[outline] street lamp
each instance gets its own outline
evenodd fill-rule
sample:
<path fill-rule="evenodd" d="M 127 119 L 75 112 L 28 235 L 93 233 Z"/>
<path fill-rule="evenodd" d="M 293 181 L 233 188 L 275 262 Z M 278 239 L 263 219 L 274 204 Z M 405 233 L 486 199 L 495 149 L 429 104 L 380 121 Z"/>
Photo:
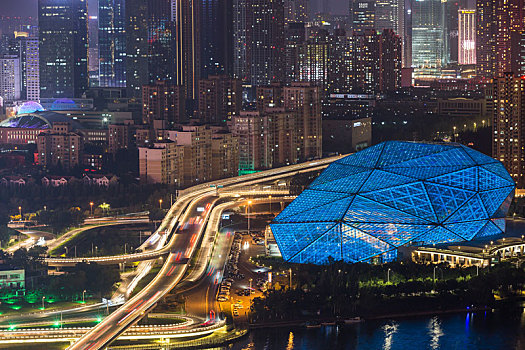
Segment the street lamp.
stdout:
<path fill-rule="evenodd" d="M 85 296 L 86 290 L 83 290 L 82 295 L 82 303 L 85 304 Z"/>
<path fill-rule="evenodd" d="M 22 221 L 22 207 L 20 206 L 17 208 L 19 209 L 20 221 Z"/>
<path fill-rule="evenodd" d="M 90 204 L 90 212 L 92 218 L 93 216 L 93 208 L 94 202 L 91 201 L 89 204 Z"/>
<path fill-rule="evenodd" d="M 456 126 L 453 126 L 454 138 L 454 142 L 456 142 Z"/>
<path fill-rule="evenodd" d="M 390 274 L 391 268 L 388 268 L 387 275 L 387 283 L 390 283 Z"/>
<path fill-rule="evenodd" d="M 249 199 L 247 203 L 247 209 L 246 207 L 247 212 L 248 224 L 248 234 L 250 234 L 250 206 L 252 203 L 251 199 L 250 201 Z"/>
<path fill-rule="evenodd" d="M 159 209 L 162 209 L 162 204 L 163 200 L 161 199 L 159 199 Z"/>
<path fill-rule="evenodd" d="M 272 197 L 273 196 L 269 195 L 270 207 L 270 213 L 272 213 Z"/>
<path fill-rule="evenodd" d="M 43 296 L 42 299 L 42 309 L 45 309 L 45 303 L 44 305 L 45 300 L 45 296 Z"/>

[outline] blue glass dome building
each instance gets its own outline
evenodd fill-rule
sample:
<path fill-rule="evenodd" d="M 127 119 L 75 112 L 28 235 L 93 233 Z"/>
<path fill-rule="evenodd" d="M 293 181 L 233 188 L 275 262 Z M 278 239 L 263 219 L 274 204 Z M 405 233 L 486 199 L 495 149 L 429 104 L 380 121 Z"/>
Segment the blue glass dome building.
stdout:
<path fill-rule="evenodd" d="M 290 262 L 324 264 L 330 256 L 337 260 L 352 262 L 377 260 L 388 261 L 395 259 L 398 247 L 408 244 L 421 245 L 465 241 L 500 234 L 505 230 L 505 217 L 514 194 L 515 184 L 509 174 L 500 162 L 479 152 L 458 144 L 450 143 L 421 143 L 392 141 L 382 143 L 341 159 L 333 163 L 299 196 L 274 219 L 270 226 L 284 259 Z"/>

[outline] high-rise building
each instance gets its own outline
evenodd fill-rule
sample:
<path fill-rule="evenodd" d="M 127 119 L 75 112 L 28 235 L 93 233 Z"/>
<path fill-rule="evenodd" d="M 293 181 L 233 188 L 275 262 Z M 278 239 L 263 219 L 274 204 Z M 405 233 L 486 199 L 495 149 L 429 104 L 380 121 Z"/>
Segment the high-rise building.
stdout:
<path fill-rule="evenodd" d="M 126 87 L 126 21 L 125 0 L 99 0 L 98 30 L 99 74 L 99 87 Z"/>
<path fill-rule="evenodd" d="M 200 121 L 209 124 L 223 124 L 229 121 L 235 116 L 239 114 L 242 107 L 242 85 L 240 80 L 231 78 L 225 75 L 220 76 L 209 76 L 208 79 L 201 79 L 199 82 L 198 114 Z"/>
<path fill-rule="evenodd" d="M 246 14 L 247 4 L 246 0 L 233 0 L 233 73 L 233 77 L 239 79 L 244 82 L 247 81 L 248 76 L 246 60 Z"/>
<path fill-rule="evenodd" d="M 476 72 L 478 76 L 490 78 L 495 74 L 496 52 L 497 25 L 496 18 L 496 1 L 492 0 L 476 0 L 476 45 Z"/>
<path fill-rule="evenodd" d="M 88 15 L 88 65 L 89 83 L 90 87 L 95 87 L 99 86 L 99 17 L 94 15 Z"/>
<path fill-rule="evenodd" d="M 169 125 L 177 124 L 183 122 L 185 119 L 185 104 L 184 89 L 183 87 L 174 85 L 165 81 L 157 81 L 155 84 L 143 86 L 142 92 L 143 112 L 143 122 L 148 125 L 152 126 L 154 120 L 163 120 Z"/>
<path fill-rule="evenodd" d="M 295 128 L 297 139 L 296 145 L 297 147 L 297 157 L 302 160 L 322 157 L 322 135 L 321 98 L 319 88 L 310 83 L 292 83 L 291 86 L 284 87 L 283 92 L 284 107 L 286 111 L 291 111 L 295 113 Z"/>
<path fill-rule="evenodd" d="M 422 0 L 416 1 L 412 4 L 412 65 L 414 68 L 414 77 L 423 78 L 439 78 L 441 75 L 441 70 L 447 62 L 446 61 L 447 52 L 446 47 L 447 42 L 445 20 L 445 9 L 446 3 L 439 0 Z"/>
<path fill-rule="evenodd" d="M 155 143 L 150 147 L 139 147 L 139 172 L 141 183 L 161 183 L 175 185 L 180 185 L 182 181 L 182 170 L 183 146 L 179 146 L 173 141 Z"/>
<path fill-rule="evenodd" d="M 88 62 L 87 5 L 86 0 L 38 0 L 39 20 L 39 48 L 40 70 L 40 96 L 46 98 L 75 97 L 80 98 L 88 87 Z"/>
<path fill-rule="evenodd" d="M 305 23 L 297 23 L 293 22 L 286 25 L 285 51 L 285 82 L 290 83 L 290 82 L 299 80 L 300 62 L 301 51 L 306 40 L 306 32 Z"/>
<path fill-rule="evenodd" d="M 230 132 L 219 130 L 216 131 L 212 130 L 212 138 L 211 142 L 212 156 L 212 178 L 213 180 L 225 178 L 234 177 L 238 175 L 239 165 L 239 152 L 238 139 Z"/>
<path fill-rule="evenodd" d="M 458 64 L 467 65 L 476 64 L 476 17 L 475 19 L 476 10 L 460 9 L 458 13 Z"/>
<path fill-rule="evenodd" d="M 284 46 L 284 5 L 283 0 L 254 0 L 247 2 L 246 13 L 246 60 L 248 77 L 247 82 L 253 87 L 263 85 L 267 85 L 274 81 L 284 81 L 284 65 L 285 61 Z"/>
<path fill-rule="evenodd" d="M 285 25 L 292 23 L 303 23 L 308 21 L 308 0 L 284 0 L 284 21 Z"/>
<path fill-rule="evenodd" d="M 328 32 L 325 30 L 320 30 L 314 35 L 310 35 L 309 39 L 303 44 L 301 46 L 298 68 L 299 68 L 298 76 L 300 81 L 312 82 L 321 88 L 321 95 L 325 97 L 328 92 L 329 64 L 331 58 L 329 50 L 330 49 Z"/>
<path fill-rule="evenodd" d="M 0 57 L 0 96 L 3 101 L 10 101 L 19 100 L 21 97 L 21 77 L 20 60 L 18 56 L 14 55 L 5 55 Z"/>
<path fill-rule="evenodd" d="M 233 0 L 212 0 L 201 2 L 200 36 L 201 34 L 201 77 L 206 78 L 211 75 L 222 75 L 220 74 L 232 75 L 233 71 Z"/>
<path fill-rule="evenodd" d="M 126 84 L 129 97 L 140 97 L 142 85 L 153 84 L 158 80 L 164 80 L 171 81 L 176 79 L 175 66 L 175 55 L 173 41 L 173 35 L 174 29 L 171 15 L 172 5 L 171 0 L 152 0 L 148 1 L 138 0 L 126 0 L 125 5 L 125 11 L 127 20 L 125 38 L 126 36 Z"/>
<path fill-rule="evenodd" d="M 142 95 L 142 86 L 149 84 L 148 59 L 149 52 L 148 47 L 148 28 L 147 3 L 140 0 L 126 0 L 126 52 L 126 78 L 127 96 L 130 97 L 140 98 Z"/>
<path fill-rule="evenodd" d="M 353 38 L 348 38 L 344 30 L 336 30 L 330 40 L 330 49 L 329 47 L 330 56 L 328 74 L 328 91 L 330 94 L 337 93 L 337 94 L 350 92 L 352 90 L 355 79 L 354 78 L 354 65 Z"/>
<path fill-rule="evenodd" d="M 193 111 L 193 103 L 198 99 L 198 83 L 200 79 L 201 69 L 201 28 L 200 21 L 201 17 L 200 12 L 201 10 L 199 1 L 189 0 L 173 0 L 175 3 L 174 17 L 172 19 L 175 25 L 174 36 L 175 40 L 175 83 L 184 87 L 189 110 Z"/>
<path fill-rule="evenodd" d="M 20 98 L 35 101 L 39 100 L 40 93 L 39 78 L 39 45 L 38 38 L 30 36 L 30 33 L 36 31 L 28 28 L 30 32 L 21 32 L 15 31 L 13 39 L 10 46 L 10 55 L 18 56 L 19 60 L 21 79 L 21 91 Z"/>
<path fill-rule="evenodd" d="M 479 0 L 476 7 L 477 19 L 477 35 L 476 39 L 477 63 L 477 71 L 478 75 L 488 78 L 503 76 L 507 72 L 519 73 L 519 66 L 521 46 L 520 41 L 521 32 L 525 30 L 524 18 L 525 14 L 523 0 L 517 0 L 509 1 L 503 0 Z"/>
<path fill-rule="evenodd" d="M 494 79 L 492 94 L 494 107 L 493 112 L 493 131 L 492 156 L 497 160 L 501 161 L 516 183 L 519 188 L 524 188 L 525 184 L 525 140 L 522 134 L 523 127 L 525 124 L 525 80 L 510 73 L 507 73 L 502 76 Z"/>
<path fill-rule="evenodd" d="M 372 0 L 350 0 L 350 12 L 352 20 L 353 30 L 358 33 L 362 33 L 367 30 L 372 30 L 375 28 L 376 6 L 376 1 Z"/>
<path fill-rule="evenodd" d="M 403 37 L 404 31 L 404 0 L 378 0 L 375 4 L 375 29 L 380 32 L 386 29 L 390 29 L 392 30 L 401 37 Z"/>

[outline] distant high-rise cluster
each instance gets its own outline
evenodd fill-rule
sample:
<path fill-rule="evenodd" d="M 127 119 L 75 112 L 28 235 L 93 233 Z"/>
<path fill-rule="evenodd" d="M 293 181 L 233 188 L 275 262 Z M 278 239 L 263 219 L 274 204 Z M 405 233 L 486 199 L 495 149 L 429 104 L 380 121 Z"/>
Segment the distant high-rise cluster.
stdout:
<path fill-rule="evenodd" d="M 198 157 L 197 153 L 178 153 L 162 143 L 188 144 L 178 136 L 198 125 L 211 132 L 209 139 L 216 149 L 212 154 L 228 158 L 223 160 L 206 155 L 203 161 L 225 168 L 215 173 L 225 175 L 232 172 L 226 164 L 234 164 L 239 172 L 244 173 L 323 156 L 323 152 L 342 151 L 335 146 L 344 143 L 344 152 L 354 151 L 371 145 L 374 109 L 388 112 L 404 108 L 398 101 L 423 89 L 411 89 L 416 86 L 449 91 L 474 90 L 485 97 L 460 96 L 471 100 L 438 100 L 436 110 L 454 115 L 482 114 L 487 125 L 494 124 L 496 133 L 513 134 L 517 126 L 488 120 L 493 108 L 516 109 L 512 99 L 500 99 L 499 79 L 513 80 L 518 85 L 518 76 L 525 76 L 525 0 L 347 0 L 345 14 L 334 14 L 327 0 L 98 0 L 95 7 L 86 5 L 88 0 L 38 0 L 38 20 L 2 17 L 0 24 L 0 104 L 6 119 L 27 108 L 25 101 L 39 101 L 44 109 L 51 109 L 88 123 L 80 144 L 98 143 L 96 149 L 114 159 L 118 152 L 149 147 L 155 151 L 143 152 L 142 162 L 147 162 L 150 154 L 178 154 L 182 157 Z M 219 176 L 207 174 L 190 181 L 191 177 L 177 178 L 177 184 L 194 183 Z M 175 182 L 174 178 L 159 175 L 142 179 Z M 405 125 L 406 120 L 393 120 L 392 125 Z M 521 139 L 520 133 L 513 137 L 513 142 Z"/>

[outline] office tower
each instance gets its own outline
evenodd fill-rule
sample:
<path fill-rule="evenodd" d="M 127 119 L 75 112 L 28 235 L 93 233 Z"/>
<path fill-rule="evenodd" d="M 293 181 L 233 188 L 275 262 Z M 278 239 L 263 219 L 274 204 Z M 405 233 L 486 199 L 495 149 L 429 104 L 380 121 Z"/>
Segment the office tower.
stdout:
<path fill-rule="evenodd" d="M 350 0 L 350 13 L 352 20 L 353 28 L 354 32 L 358 33 L 362 33 L 367 30 L 373 30 L 375 27 L 375 20 L 376 2 L 373 0 Z"/>
<path fill-rule="evenodd" d="M 519 32 L 525 29 L 524 22 L 524 0 L 495 0 L 496 4 L 496 17 L 497 29 L 496 46 L 495 50 L 496 54 L 496 67 L 495 76 L 502 76 L 508 72 L 518 73 L 512 70 L 516 67 L 515 63 L 518 59 L 520 48 L 513 45 L 512 37 L 517 36 Z"/>
<path fill-rule="evenodd" d="M 525 142 L 522 133 L 523 127 L 525 120 L 525 80 L 510 73 L 506 73 L 502 76 L 494 79 L 493 89 L 492 94 L 494 103 L 492 128 L 493 128 L 492 156 L 497 160 L 501 161 L 516 183 L 519 189 L 525 185 L 525 156 L 524 152 L 525 146 Z"/>
<path fill-rule="evenodd" d="M 125 5 L 125 11 L 127 20 L 126 29 L 126 83 L 129 97 L 140 97 L 142 85 L 153 84 L 158 80 L 176 80 L 173 38 L 173 24 L 171 16 L 172 4 L 169 0 L 151 0 L 146 2 L 142 0 L 126 0 Z"/>
<path fill-rule="evenodd" d="M 23 99 L 35 101 L 39 100 L 40 95 L 39 72 L 39 42 L 37 37 L 31 37 L 29 32 L 15 32 L 15 37 L 10 51 L 14 55 L 18 56 L 19 60 L 21 79 L 21 91 L 20 98 Z"/>
<path fill-rule="evenodd" d="M 246 59 L 246 12 L 247 4 L 246 0 L 233 0 L 233 73 L 233 77 L 239 79 L 244 82 L 248 77 Z"/>
<path fill-rule="evenodd" d="M 284 21 L 285 25 L 292 23 L 303 23 L 308 21 L 308 0 L 284 0 Z"/>
<path fill-rule="evenodd" d="M 284 46 L 284 9 L 283 0 L 254 0 L 247 3 L 246 12 L 246 59 L 248 76 L 247 80 L 252 87 L 269 84 L 273 81 L 283 81 L 284 77 L 284 65 L 285 61 Z"/>
<path fill-rule="evenodd" d="M 437 78 L 441 76 L 441 69 L 446 63 L 446 41 L 445 18 L 444 14 L 446 3 L 439 0 L 421 0 L 413 3 L 412 12 L 412 65 L 414 68 L 414 76 L 421 78 Z"/>
<path fill-rule="evenodd" d="M 21 96 L 21 79 L 20 60 L 18 56 L 12 55 L 5 55 L 0 57 L 0 96 L 3 101 L 10 101 L 19 100 Z"/>
<path fill-rule="evenodd" d="M 401 36 L 403 49 L 402 56 L 403 63 L 403 67 L 406 68 L 412 67 L 412 8 L 412 4 L 413 4 L 412 0 L 404 0 L 404 9 L 403 16 L 404 20 L 403 21 L 404 25 L 403 28 L 404 34 Z"/>
<path fill-rule="evenodd" d="M 99 87 L 126 87 L 126 21 L 125 0 L 99 0 L 98 33 L 98 44 L 99 60 L 98 64 L 99 76 Z"/>
<path fill-rule="evenodd" d="M 229 121 L 235 116 L 239 114 L 242 107 L 242 84 L 239 79 L 235 79 L 225 75 L 220 76 L 209 76 L 208 79 L 202 79 L 199 81 L 198 116 L 201 122 L 212 124 L 223 124 Z"/>
<path fill-rule="evenodd" d="M 462 65 L 467 64 L 476 64 L 476 25 L 475 10 L 464 9 L 460 9 L 458 13 L 458 63 Z"/>
<path fill-rule="evenodd" d="M 99 86 L 99 17 L 92 15 L 88 17 L 88 61 L 89 83 L 90 86 L 93 87 Z"/>
<path fill-rule="evenodd" d="M 39 16 L 39 47 L 40 69 L 40 96 L 46 98 L 75 97 L 80 98 L 88 87 L 88 62 L 87 55 L 88 51 L 87 32 L 87 9 L 86 0 L 39 0 L 38 4 Z"/>
<path fill-rule="evenodd" d="M 375 28 L 378 32 L 382 32 L 386 29 L 392 29 L 395 33 L 401 37 L 403 37 L 404 33 L 404 0 L 378 0 L 375 5 Z"/>
<path fill-rule="evenodd" d="M 222 75 L 220 74 L 232 75 L 233 71 L 233 4 L 232 0 L 214 0 L 210 1 L 203 1 L 201 5 L 200 29 L 201 39 L 201 77 L 206 78 L 211 75 Z"/>
<path fill-rule="evenodd" d="M 319 88 L 310 83 L 292 83 L 291 86 L 284 87 L 283 92 L 284 107 L 286 111 L 294 112 L 295 120 L 295 130 L 297 137 L 296 148 L 297 146 L 297 155 L 298 159 L 303 160 L 315 158 L 320 158 L 322 154 L 321 98 Z"/>
<path fill-rule="evenodd" d="M 148 34 L 147 3 L 140 0 L 126 0 L 126 49 L 127 53 L 126 60 L 126 78 L 127 96 L 130 97 L 140 98 L 142 95 L 142 86 L 149 84 L 148 59 Z"/>
<path fill-rule="evenodd" d="M 188 110 L 193 111 L 193 103 L 198 99 L 198 83 L 200 79 L 201 69 L 201 45 L 200 40 L 201 36 L 200 17 L 200 6 L 198 1 L 194 0 L 172 0 L 176 2 L 176 10 L 172 19 L 175 25 L 174 37 L 175 45 L 175 84 L 184 86 Z"/>
<path fill-rule="evenodd" d="M 166 122 L 166 125 L 174 124 L 183 122 L 185 119 L 185 102 L 184 89 L 183 87 L 174 85 L 166 81 L 157 81 L 153 84 L 143 86 L 142 90 L 143 116 L 143 123 L 153 126 L 154 120 L 161 120 Z"/>

